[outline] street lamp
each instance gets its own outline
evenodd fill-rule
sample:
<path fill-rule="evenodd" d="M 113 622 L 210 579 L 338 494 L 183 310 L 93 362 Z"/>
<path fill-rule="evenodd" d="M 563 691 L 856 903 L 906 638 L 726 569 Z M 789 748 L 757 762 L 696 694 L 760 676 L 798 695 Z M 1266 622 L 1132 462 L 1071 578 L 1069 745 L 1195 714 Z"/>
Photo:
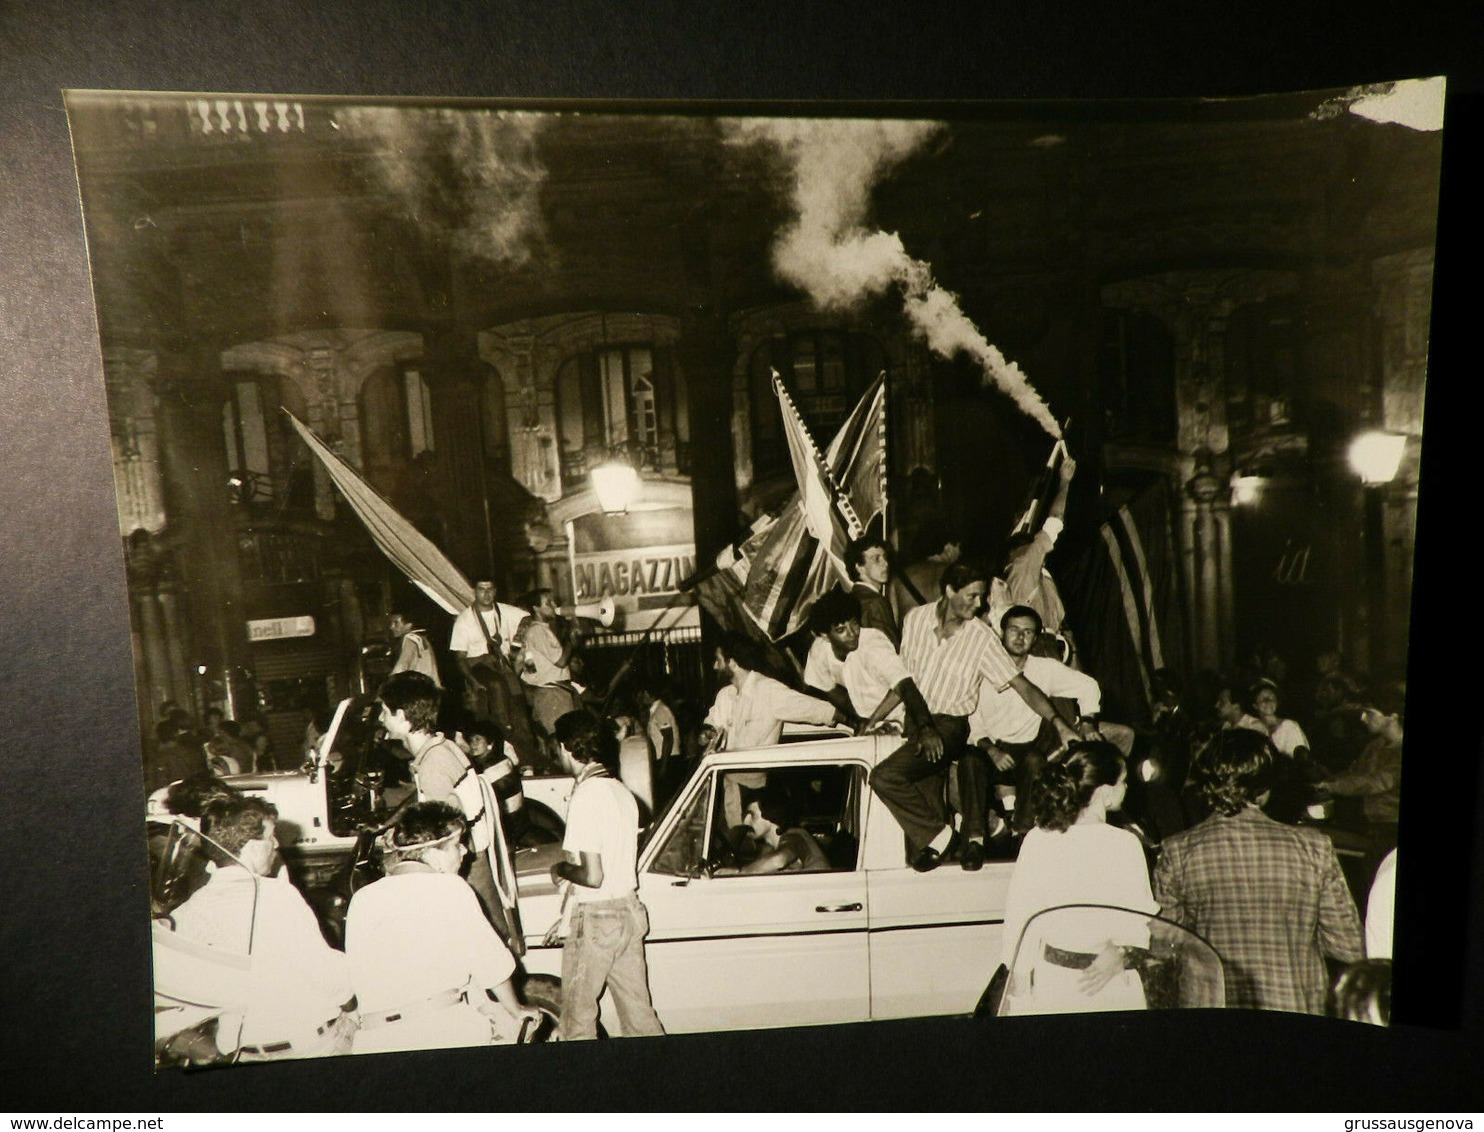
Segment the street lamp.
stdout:
<path fill-rule="evenodd" d="M 1352 442 L 1348 451 L 1348 459 L 1351 468 L 1367 486 L 1379 486 L 1392 482 L 1397 474 L 1405 451 L 1406 435 L 1373 430 L 1358 435 Z"/>
<path fill-rule="evenodd" d="M 1373 670 L 1380 670 L 1388 659 L 1390 650 L 1387 598 L 1386 527 L 1384 509 L 1386 488 L 1397 476 L 1406 446 L 1406 435 L 1377 430 L 1360 433 L 1352 442 L 1348 451 L 1348 463 L 1363 483 L 1362 541 L 1364 556 L 1366 607 L 1368 624 L 1370 663 Z"/>
<path fill-rule="evenodd" d="M 604 513 L 611 515 L 625 514 L 637 498 L 642 486 L 640 475 L 633 465 L 625 459 L 613 457 L 591 469 L 589 477 L 593 490 Z"/>

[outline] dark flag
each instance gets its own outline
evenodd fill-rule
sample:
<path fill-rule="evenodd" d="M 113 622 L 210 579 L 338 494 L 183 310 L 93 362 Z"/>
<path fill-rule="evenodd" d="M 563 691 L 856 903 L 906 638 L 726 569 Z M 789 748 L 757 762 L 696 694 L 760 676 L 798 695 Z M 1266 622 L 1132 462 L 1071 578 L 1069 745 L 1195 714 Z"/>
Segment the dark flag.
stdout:
<path fill-rule="evenodd" d="M 1183 606 L 1168 487 L 1162 480 L 1145 490 L 1102 525 L 1094 542 L 1062 572 L 1062 594 L 1076 632 L 1082 667 L 1102 684 L 1104 709 L 1112 717 L 1142 725 L 1152 722 L 1151 684 L 1154 672 L 1167 668 L 1179 687 L 1185 675 Z"/>

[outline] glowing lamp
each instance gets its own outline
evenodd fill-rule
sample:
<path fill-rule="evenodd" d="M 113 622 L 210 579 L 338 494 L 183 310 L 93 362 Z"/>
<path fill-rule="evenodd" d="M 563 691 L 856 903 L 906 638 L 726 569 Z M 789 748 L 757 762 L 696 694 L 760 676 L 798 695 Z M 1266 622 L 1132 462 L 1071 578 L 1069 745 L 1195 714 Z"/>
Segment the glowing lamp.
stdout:
<path fill-rule="evenodd" d="M 1369 431 L 1356 437 L 1348 450 L 1348 460 L 1352 469 L 1366 485 L 1380 485 L 1389 483 L 1396 477 L 1404 453 L 1406 441 L 1405 435 L 1378 431 Z"/>
<path fill-rule="evenodd" d="M 637 498 L 642 485 L 638 471 L 628 462 L 620 460 L 609 460 L 591 469 L 589 477 L 593 490 L 604 513 L 614 515 L 626 513 Z"/>
<path fill-rule="evenodd" d="M 1240 474 L 1232 478 L 1232 502 L 1237 505 L 1257 504 L 1261 497 L 1264 480 L 1263 476 L 1248 474 Z"/>

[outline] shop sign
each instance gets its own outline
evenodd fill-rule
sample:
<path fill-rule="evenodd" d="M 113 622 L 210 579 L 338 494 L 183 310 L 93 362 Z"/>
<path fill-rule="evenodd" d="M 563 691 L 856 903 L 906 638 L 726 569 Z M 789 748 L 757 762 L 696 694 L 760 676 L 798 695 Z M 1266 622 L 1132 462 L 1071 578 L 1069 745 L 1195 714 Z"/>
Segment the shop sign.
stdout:
<path fill-rule="evenodd" d="M 573 562 L 574 578 L 578 602 L 584 602 L 608 597 L 623 598 L 641 598 L 649 595 L 677 593 L 681 582 L 695 572 L 695 550 L 693 545 L 673 545 L 577 554 Z"/>
<path fill-rule="evenodd" d="M 253 642 L 306 637 L 315 635 L 316 627 L 313 616 L 304 616 L 249 620 L 247 624 L 249 640 Z"/>

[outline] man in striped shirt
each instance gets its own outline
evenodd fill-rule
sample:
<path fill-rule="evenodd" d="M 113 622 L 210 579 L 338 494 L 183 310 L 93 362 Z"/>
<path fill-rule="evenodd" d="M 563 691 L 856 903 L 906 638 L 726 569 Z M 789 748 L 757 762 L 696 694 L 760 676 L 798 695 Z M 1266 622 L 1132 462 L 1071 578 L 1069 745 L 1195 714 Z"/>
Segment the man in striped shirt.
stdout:
<path fill-rule="evenodd" d="M 944 801 L 944 778 L 950 766 L 956 766 L 963 816 L 959 860 L 970 872 L 983 866 L 988 825 L 989 762 L 984 751 L 968 746 L 968 717 L 977 704 L 981 680 L 989 680 L 996 690 L 1013 689 L 1038 715 L 1052 723 L 1064 745 L 1079 737 L 1057 714 L 1050 700 L 1018 669 L 997 635 L 978 618 L 988 588 L 985 574 L 977 566 L 961 561 L 950 564 L 941 575 L 939 601 L 912 610 L 903 619 L 901 657 L 932 714 L 931 727 L 917 727 L 908 742 L 878 765 L 870 776 L 871 786 L 891 810 L 906 834 L 912 868 L 929 872 L 953 851 L 955 839 Z"/>

